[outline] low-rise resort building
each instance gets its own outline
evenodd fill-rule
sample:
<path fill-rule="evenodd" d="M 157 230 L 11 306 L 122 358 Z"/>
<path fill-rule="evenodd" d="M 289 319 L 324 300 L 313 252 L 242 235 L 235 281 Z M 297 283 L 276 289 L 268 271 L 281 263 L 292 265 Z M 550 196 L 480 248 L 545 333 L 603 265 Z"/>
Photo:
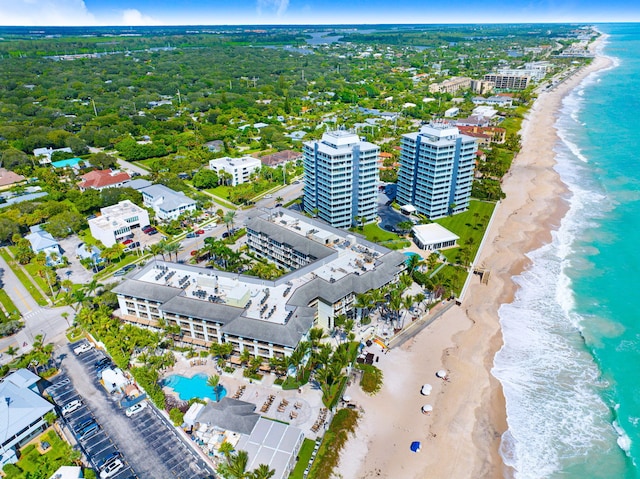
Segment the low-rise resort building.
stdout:
<path fill-rule="evenodd" d="M 313 326 L 332 329 L 337 315 L 354 316 L 354 296 L 396 282 L 405 267 L 404 255 L 286 209 L 279 208 L 246 220 L 247 243 L 253 254 L 269 259 L 290 272 L 279 278 L 270 280 L 197 266 L 154 260 L 132 273 L 114 289 L 119 301 L 119 317 L 127 323 L 159 330 L 165 325 L 180 327 L 180 341 L 205 348 L 215 343 L 232 343 L 236 355 L 247 349 L 252 356 L 265 358 L 289 356 Z"/>

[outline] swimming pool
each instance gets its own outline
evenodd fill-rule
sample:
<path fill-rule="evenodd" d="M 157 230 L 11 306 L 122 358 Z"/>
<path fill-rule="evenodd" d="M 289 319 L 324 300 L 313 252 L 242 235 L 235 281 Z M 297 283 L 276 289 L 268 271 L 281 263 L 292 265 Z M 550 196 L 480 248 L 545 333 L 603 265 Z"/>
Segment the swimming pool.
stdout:
<path fill-rule="evenodd" d="M 420 261 L 424 260 L 423 259 L 422 256 L 416 253 L 412 252 L 404 252 L 403 254 L 407 257 L 406 261 L 404 262 L 408 264 L 411 257 L 414 256 L 418 256 Z"/>
<path fill-rule="evenodd" d="M 56 161 L 51 163 L 55 168 L 70 167 L 74 167 L 78 165 L 81 161 L 84 161 L 80 158 L 76 157 L 72 158 Z"/>
<path fill-rule="evenodd" d="M 198 398 L 202 399 L 207 398 L 213 401 L 216 401 L 216 397 L 214 393 L 213 388 L 207 385 L 208 377 L 206 374 L 197 374 L 190 378 L 179 375 L 170 375 L 162 381 L 162 385 L 173 389 L 179 396 L 181 400 L 187 401 L 193 398 Z M 226 389 L 222 386 L 219 399 L 221 399 L 226 396 Z"/>

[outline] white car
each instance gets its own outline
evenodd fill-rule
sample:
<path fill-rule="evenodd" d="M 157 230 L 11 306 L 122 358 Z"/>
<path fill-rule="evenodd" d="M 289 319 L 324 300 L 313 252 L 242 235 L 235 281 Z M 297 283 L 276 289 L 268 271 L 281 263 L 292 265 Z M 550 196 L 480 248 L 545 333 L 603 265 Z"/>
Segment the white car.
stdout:
<path fill-rule="evenodd" d="M 82 402 L 79 398 L 70 402 L 61 408 L 61 413 L 64 415 L 70 414 L 78 409 L 82 406 Z"/>
<path fill-rule="evenodd" d="M 103 479 L 110 478 L 114 476 L 124 468 L 124 464 L 120 459 L 116 459 L 115 461 L 108 463 L 106 467 L 100 472 L 100 478 Z"/>
<path fill-rule="evenodd" d="M 131 417 L 137 414 L 143 410 L 147 407 L 147 403 L 145 402 L 140 402 L 130 407 L 125 410 L 125 413 L 127 417 Z"/>
<path fill-rule="evenodd" d="M 92 343 L 86 342 L 74 348 L 74 354 L 79 355 L 90 350 L 94 347 Z"/>

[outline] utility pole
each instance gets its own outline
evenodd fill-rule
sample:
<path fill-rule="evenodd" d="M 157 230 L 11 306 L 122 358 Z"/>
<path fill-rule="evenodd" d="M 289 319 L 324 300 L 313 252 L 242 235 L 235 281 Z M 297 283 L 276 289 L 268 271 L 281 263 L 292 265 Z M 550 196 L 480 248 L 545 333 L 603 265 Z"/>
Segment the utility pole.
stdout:
<path fill-rule="evenodd" d="M 181 95 L 179 90 L 178 88 L 177 92 L 179 103 L 179 107 L 181 107 Z"/>
<path fill-rule="evenodd" d="M 93 107 L 94 113 L 94 114 L 97 118 L 98 114 L 97 116 L 97 111 L 95 103 L 96 102 L 92 99 L 94 98 L 91 98 L 91 102 Z"/>

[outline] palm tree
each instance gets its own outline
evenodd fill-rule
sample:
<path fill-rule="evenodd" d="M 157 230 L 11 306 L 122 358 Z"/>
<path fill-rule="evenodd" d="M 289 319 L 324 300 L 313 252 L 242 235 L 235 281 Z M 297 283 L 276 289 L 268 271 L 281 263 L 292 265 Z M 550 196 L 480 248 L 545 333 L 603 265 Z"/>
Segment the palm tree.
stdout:
<path fill-rule="evenodd" d="M 227 462 L 219 465 L 216 472 L 226 479 L 249 479 L 247 470 L 248 460 L 248 452 L 240 450 L 234 454 L 230 454 L 227 458 Z"/>
<path fill-rule="evenodd" d="M 230 225 L 232 229 L 234 223 L 235 211 L 231 210 L 230 210 L 228 211 L 227 211 L 222 219 L 227 229 L 227 232 L 230 233 Z"/>
<path fill-rule="evenodd" d="M 18 354 L 19 350 L 18 348 L 13 346 L 9 346 L 6 351 L 7 355 L 8 353 L 12 358 L 12 360 Z"/>
<path fill-rule="evenodd" d="M 178 243 L 171 243 L 166 245 L 164 249 L 165 251 L 169 256 L 169 260 L 171 260 L 171 255 L 175 253 L 175 258 L 177 263 L 177 258 L 178 252 L 180 248 L 180 244 Z"/>
<path fill-rule="evenodd" d="M 275 474 L 275 470 L 269 469 L 268 465 L 264 464 L 260 464 L 257 469 L 254 470 L 250 477 L 252 479 L 268 479 L 272 478 Z"/>
<path fill-rule="evenodd" d="M 223 387 L 220 383 L 220 376 L 218 375 L 211 375 L 213 376 L 209 376 L 207 383 L 208 386 L 213 388 L 215 397 L 216 398 L 216 402 L 220 402 L 220 397 Z"/>
<path fill-rule="evenodd" d="M 88 296 L 92 296 L 93 294 L 94 293 L 98 291 L 98 289 L 104 287 L 104 285 L 98 282 L 96 278 L 94 276 L 91 281 L 83 287 Z"/>
<path fill-rule="evenodd" d="M 415 254 L 413 254 L 408 258 L 406 262 L 407 270 L 407 274 L 413 277 L 414 272 L 419 268 L 419 266 L 423 264 L 423 260 L 422 259 L 419 255 Z"/>
<path fill-rule="evenodd" d="M 360 310 L 360 321 L 362 322 L 363 317 L 367 316 L 369 312 L 370 307 L 372 306 L 372 302 L 371 295 L 367 293 L 356 294 L 356 299 L 354 303 L 354 307 L 358 310 Z"/>
<path fill-rule="evenodd" d="M 219 452 L 228 460 L 231 454 L 234 450 L 234 445 L 229 442 L 225 440 L 220 445 L 218 449 Z"/>
<path fill-rule="evenodd" d="M 163 239 L 162 241 L 153 244 L 149 246 L 148 245 L 149 252 L 153 255 L 151 256 L 155 257 L 158 255 L 162 255 L 164 261 L 164 256 L 166 243 L 165 243 Z"/>

